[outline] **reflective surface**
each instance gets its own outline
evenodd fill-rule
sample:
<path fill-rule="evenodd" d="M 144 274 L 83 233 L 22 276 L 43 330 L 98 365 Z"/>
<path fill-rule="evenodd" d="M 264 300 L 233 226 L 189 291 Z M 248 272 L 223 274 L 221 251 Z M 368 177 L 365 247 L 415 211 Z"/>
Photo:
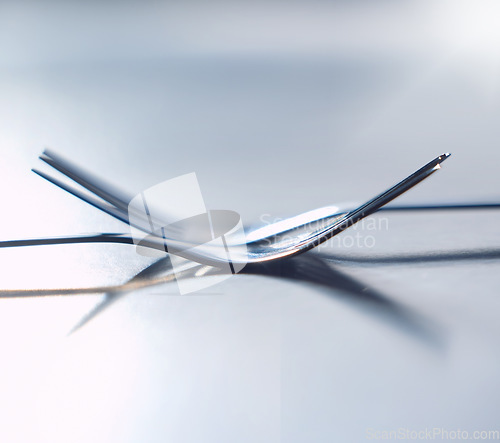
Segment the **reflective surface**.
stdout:
<path fill-rule="evenodd" d="M 467 2 L 455 2 L 311 3 L 225 5 L 111 4 L 1 3 L 0 127 L 2 204 L 2 240 L 93 232 L 120 232 L 124 226 L 30 173 L 42 148 L 49 146 L 134 194 L 163 180 L 196 170 L 207 207 L 236 210 L 244 222 L 269 221 L 344 201 L 364 201 L 404 173 L 445 151 L 454 152 L 445 169 L 401 198 L 401 204 L 452 201 L 496 201 L 499 187 L 500 139 L 496 27 L 489 26 Z M 363 220 L 361 229 L 334 237 L 318 252 L 328 263 L 320 267 L 312 250 L 285 266 L 237 276 L 196 296 L 178 297 L 175 282 L 114 297 L 103 295 L 0 300 L 1 441 L 93 441 L 258 442 L 363 441 L 369 429 L 426 428 L 481 430 L 497 428 L 500 403 L 499 308 L 499 215 L 493 209 L 479 212 L 399 215 L 390 213 Z M 124 284 L 152 263 L 125 245 L 70 245 L 53 248 L 1 250 L 2 288 L 74 286 Z M 107 307 L 73 333 L 69 333 L 104 301 Z M 371 173 L 389 162 L 392 173 Z M 152 274 L 169 271 L 161 265 Z"/>

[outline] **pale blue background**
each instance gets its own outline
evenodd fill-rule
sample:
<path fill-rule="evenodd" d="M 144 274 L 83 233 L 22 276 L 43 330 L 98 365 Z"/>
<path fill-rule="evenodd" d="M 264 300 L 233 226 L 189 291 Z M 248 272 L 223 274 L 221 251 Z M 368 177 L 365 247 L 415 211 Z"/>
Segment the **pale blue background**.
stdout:
<path fill-rule="evenodd" d="M 490 22 L 500 11 L 495 2 L 248 2 L 242 3 L 202 2 L 0 2 L 0 183 L 2 187 L 2 239 L 94 232 L 126 232 L 126 227 L 32 174 L 30 168 L 41 165 L 37 158 L 46 145 L 134 193 L 187 172 L 196 171 L 207 207 L 237 210 L 245 223 L 274 218 L 344 201 L 363 201 L 445 151 L 454 153 L 437 174 L 400 199 L 408 202 L 499 201 L 500 36 Z M 498 429 L 500 401 L 498 215 L 495 211 L 441 215 L 388 216 L 388 229 L 361 232 L 376 239 L 374 249 L 349 248 L 337 243 L 321 252 L 335 259 L 329 264 L 343 275 L 327 275 L 327 286 L 271 277 L 240 275 L 191 297 L 176 296 L 176 283 L 124 296 L 74 334 L 66 335 L 103 297 L 98 295 L 0 300 L 0 436 L 2 441 L 297 442 L 363 441 L 368 430 L 435 428 L 475 430 Z M 124 283 L 149 263 L 129 246 L 84 245 L 0 251 L 3 288 L 59 287 Z M 345 275 L 358 279 L 359 288 L 347 292 Z M 373 301 L 376 290 L 384 301 Z M 372 261 L 383 255 L 397 258 Z"/>

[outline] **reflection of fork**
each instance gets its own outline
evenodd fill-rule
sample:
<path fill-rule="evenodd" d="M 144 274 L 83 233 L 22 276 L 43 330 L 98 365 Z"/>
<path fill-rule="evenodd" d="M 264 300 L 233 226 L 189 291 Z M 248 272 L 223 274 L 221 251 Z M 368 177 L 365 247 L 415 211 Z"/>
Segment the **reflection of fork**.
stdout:
<path fill-rule="evenodd" d="M 336 207 L 320 208 L 274 223 L 255 227 L 246 230 L 246 252 L 240 254 L 241 248 L 235 248 L 231 255 L 231 262 L 236 263 L 257 263 L 300 254 L 321 244 L 377 210 L 435 172 L 450 154 L 442 154 L 394 186 L 353 210 L 341 210 Z M 128 224 L 128 198 L 123 193 L 81 169 L 72 163 L 49 151 L 45 151 L 40 158 L 45 162 L 90 192 L 81 191 L 77 185 L 64 183 L 52 175 L 34 169 L 36 173 L 60 187 L 101 210 Z M 194 249 L 190 243 L 173 238 L 164 238 L 159 235 L 152 234 L 147 219 L 140 220 L 140 216 L 134 216 L 134 227 L 148 234 L 147 240 L 141 240 L 140 245 L 164 251 L 166 243 L 184 257 L 197 262 L 215 266 L 228 261 L 226 251 L 219 247 L 209 246 Z M 43 245 L 71 243 L 100 242 L 133 244 L 140 242 L 129 234 L 107 233 L 95 235 L 86 235 L 66 237 L 7 241 L 0 242 L 0 247 Z"/>

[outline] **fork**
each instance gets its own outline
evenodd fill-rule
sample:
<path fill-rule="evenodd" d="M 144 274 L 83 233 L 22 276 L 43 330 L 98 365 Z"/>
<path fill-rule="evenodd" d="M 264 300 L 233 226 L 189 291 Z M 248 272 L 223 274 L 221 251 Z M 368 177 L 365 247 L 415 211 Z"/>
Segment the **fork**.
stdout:
<path fill-rule="evenodd" d="M 238 244 L 231 243 L 231 262 L 241 265 L 270 261 L 303 253 L 323 243 L 379 209 L 440 169 L 440 164 L 451 155 L 447 152 L 437 157 L 392 187 L 352 210 L 342 210 L 336 207 L 319 208 L 278 222 L 245 230 L 245 241 Z M 128 224 L 128 205 L 129 197 L 122 192 L 51 151 L 45 150 L 39 158 L 77 184 L 64 182 L 52 175 L 33 168 L 34 172 L 56 185 L 110 215 Z M 140 240 L 142 246 L 165 251 L 165 245 L 176 254 L 193 261 L 210 266 L 219 266 L 228 262 L 227 251 L 221 247 L 205 245 L 201 248 L 187 241 L 176 238 L 169 238 L 152 233 L 145 219 L 141 221 L 140 217 L 134 217 L 134 227 L 148 234 L 146 240 Z M 117 233 L 103 233 L 95 235 L 84 235 L 65 237 L 6 241 L 0 242 L 0 247 L 46 245 L 74 243 L 114 243 L 137 244 L 139 240 L 129 234 Z M 391 210 L 419 209 L 417 207 L 395 207 Z M 78 184 L 88 192 L 80 191 Z M 424 209 L 432 207 L 420 206 Z M 236 246 L 246 246 L 241 249 Z"/>

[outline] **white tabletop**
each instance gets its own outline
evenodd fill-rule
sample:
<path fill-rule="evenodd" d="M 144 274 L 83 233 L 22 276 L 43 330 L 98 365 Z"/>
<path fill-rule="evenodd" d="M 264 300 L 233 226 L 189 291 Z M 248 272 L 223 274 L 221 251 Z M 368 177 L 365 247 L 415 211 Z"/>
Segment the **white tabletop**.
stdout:
<path fill-rule="evenodd" d="M 133 193 L 185 173 L 196 172 L 207 208 L 237 210 L 245 223 L 270 221 L 321 206 L 371 198 L 444 151 L 453 153 L 440 170 L 397 202 L 499 201 L 500 101 L 496 53 L 473 33 L 476 52 L 438 25 L 451 15 L 460 26 L 461 7 L 409 2 L 406 8 L 386 1 L 377 10 L 368 3 L 260 4 L 170 5 L 166 3 L 66 5 L 4 2 L 0 8 L 0 32 L 9 39 L 0 42 L 0 181 L 3 191 L 2 240 L 95 232 L 127 232 L 127 226 L 48 183 L 29 170 L 42 165 L 37 157 L 46 146 Z M 298 257 L 278 275 L 239 275 L 194 294 L 179 296 L 175 282 L 123 294 L 74 331 L 108 296 L 102 294 L 0 299 L 0 441 L 122 442 L 359 442 L 387 431 L 486 431 L 499 429 L 500 392 L 499 211 L 447 212 L 374 215 L 374 222 L 345 232 L 321 249 Z M 127 245 L 69 245 L 0 250 L 3 289 L 52 288 L 121 284 L 153 262 Z"/>

